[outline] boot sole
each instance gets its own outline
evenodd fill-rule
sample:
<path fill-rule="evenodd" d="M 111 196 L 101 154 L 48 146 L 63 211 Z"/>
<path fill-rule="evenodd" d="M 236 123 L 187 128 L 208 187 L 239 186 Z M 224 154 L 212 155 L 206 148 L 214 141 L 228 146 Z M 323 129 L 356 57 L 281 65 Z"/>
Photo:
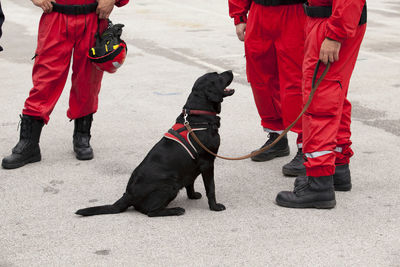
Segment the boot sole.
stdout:
<path fill-rule="evenodd" d="M 90 160 L 94 158 L 93 154 L 87 155 L 78 155 L 76 152 L 76 158 L 79 160 Z"/>
<path fill-rule="evenodd" d="M 93 153 L 85 155 L 82 155 L 77 152 L 77 148 L 76 150 L 74 146 L 74 149 L 75 155 L 78 160 L 89 160 L 93 159 L 94 155 Z"/>
<path fill-rule="evenodd" d="M 286 176 L 295 177 L 299 176 L 306 175 L 306 170 L 301 171 L 297 170 L 298 171 L 289 169 L 283 168 L 282 169 L 282 173 Z"/>
<path fill-rule="evenodd" d="M 263 162 L 271 160 L 277 157 L 282 157 L 290 155 L 290 151 L 288 148 L 283 151 L 275 152 L 277 153 L 270 154 L 267 156 L 260 159 L 256 158 L 258 155 L 254 157 L 251 158 L 252 161 L 259 162 Z"/>
<path fill-rule="evenodd" d="M 334 185 L 334 190 L 337 191 L 343 191 L 341 192 L 351 191 L 352 187 L 352 184 L 344 184 L 342 185 Z"/>
<path fill-rule="evenodd" d="M 290 208 L 307 208 L 326 209 L 330 209 L 334 208 L 336 204 L 336 200 L 326 201 L 315 202 L 309 203 L 297 203 L 285 202 L 276 200 L 276 203 L 280 206 Z"/>
<path fill-rule="evenodd" d="M 82 161 L 87 160 L 92 160 L 93 159 L 93 155 L 89 156 L 80 156 L 76 155 L 76 158 L 79 160 L 84 160 Z"/>
<path fill-rule="evenodd" d="M 14 169 L 22 167 L 26 165 L 26 164 L 33 163 L 41 161 L 41 156 L 40 154 L 32 157 L 19 163 L 9 164 L 2 162 L 2 167 L 5 169 Z"/>

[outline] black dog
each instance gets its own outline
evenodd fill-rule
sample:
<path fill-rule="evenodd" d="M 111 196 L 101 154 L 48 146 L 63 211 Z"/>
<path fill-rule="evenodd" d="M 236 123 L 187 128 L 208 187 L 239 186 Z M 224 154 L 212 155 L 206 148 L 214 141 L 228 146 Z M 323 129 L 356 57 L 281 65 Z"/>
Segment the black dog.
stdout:
<path fill-rule="evenodd" d="M 214 163 L 215 157 L 204 150 L 189 137 L 186 129 L 183 124 L 187 120 L 202 143 L 217 154 L 220 143 L 220 138 L 218 131 L 220 124 L 220 119 L 217 115 L 221 110 L 221 103 L 224 97 L 233 95 L 234 89 L 225 89 L 233 81 L 233 75 L 231 71 L 227 71 L 220 74 L 216 73 L 208 73 L 197 79 L 188 98 L 183 110 L 172 129 L 154 146 L 141 163 L 133 172 L 128 183 L 125 194 L 116 202 L 112 205 L 93 207 L 78 210 L 76 214 L 86 216 L 102 214 L 111 214 L 120 213 L 132 206 L 137 210 L 151 217 L 181 215 L 186 211 L 181 207 L 167 208 L 168 204 L 176 197 L 180 189 L 185 188 L 189 199 L 200 199 L 202 195 L 194 190 L 194 182 L 198 175 L 202 174 L 208 200 L 209 208 L 214 211 L 221 211 L 225 209 L 224 205 L 216 203 L 214 177 Z"/>

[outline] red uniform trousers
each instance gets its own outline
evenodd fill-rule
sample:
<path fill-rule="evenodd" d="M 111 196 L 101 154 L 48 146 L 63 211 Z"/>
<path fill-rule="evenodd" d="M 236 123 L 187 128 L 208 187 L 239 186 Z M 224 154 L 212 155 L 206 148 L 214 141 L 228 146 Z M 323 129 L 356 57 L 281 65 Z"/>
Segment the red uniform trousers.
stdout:
<path fill-rule="evenodd" d="M 98 105 L 98 96 L 100 89 L 103 72 L 96 69 L 87 57 L 88 51 L 95 43 L 95 34 L 98 28 L 98 18 L 95 12 L 85 15 L 68 15 L 55 12 L 47 14 L 43 14 L 40 21 L 38 35 L 38 41 L 35 61 L 32 74 L 33 86 L 27 99 L 24 106 L 23 114 L 32 116 L 43 119 L 46 124 L 48 123 L 50 114 L 59 98 L 65 85 L 69 70 L 71 61 L 71 56 L 73 57 L 72 70 L 72 84 L 67 115 L 70 119 L 74 119 L 82 117 L 97 111 Z M 58 0 L 57 3 L 62 4 L 88 4 L 96 1 L 81 0 L 67 1 Z M 102 20 L 104 30 L 107 24 L 105 20 Z"/>
<path fill-rule="evenodd" d="M 366 28 L 366 23 L 355 30 L 355 35 L 342 41 L 339 57 L 339 61 L 333 63 L 324 80 L 321 82 L 307 111 L 303 116 L 303 151 L 307 158 L 305 165 L 308 176 L 324 176 L 333 175 L 335 171 L 335 165 L 342 165 L 348 163 L 350 158 L 353 154 L 350 138 L 351 134 L 350 128 L 351 120 L 351 105 L 347 97 L 348 88 L 351 75 L 353 71 L 361 44 Z M 303 66 L 303 104 L 307 102 L 309 94 L 311 90 L 312 76 L 319 57 L 319 53 L 321 45 L 326 36 L 327 18 L 307 18 L 305 29 L 306 36 L 305 49 L 305 56 Z M 322 64 L 319 71 L 318 78 L 325 67 Z"/>
<path fill-rule="evenodd" d="M 247 77 L 252 88 L 255 101 L 261 120 L 261 125 L 265 128 L 270 130 L 279 131 L 283 130 L 297 118 L 302 108 L 302 91 L 301 91 L 303 51 L 304 43 L 304 23 L 306 18 L 303 8 L 301 4 L 276 6 L 265 6 L 257 4 L 253 2 L 251 6 L 247 23 L 245 38 L 245 48 L 247 67 Z M 302 126 L 300 121 L 291 130 L 297 133 L 301 133 Z M 298 143 L 301 143 L 301 136 L 299 134 Z"/>

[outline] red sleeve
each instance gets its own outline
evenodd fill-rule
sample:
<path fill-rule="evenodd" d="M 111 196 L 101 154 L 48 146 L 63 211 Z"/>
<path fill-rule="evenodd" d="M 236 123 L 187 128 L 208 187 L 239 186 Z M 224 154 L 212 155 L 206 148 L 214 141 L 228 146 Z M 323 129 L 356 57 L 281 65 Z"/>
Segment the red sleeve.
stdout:
<path fill-rule="evenodd" d="M 117 7 L 121 7 L 125 5 L 130 1 L 128 0 L 116 0 L 115 4 Z"/>
<path fill-rule="evenodd" d="M 340 42 L 355 35 L 355 32 L 358 26 L 360 19 L 363 7 L 365 4 L 366 0 L 333 0 L 332 13 L 331 17 L 328 20 L 326 31 L 326 37 Z"/>
<path fill-rule="evenodd" d="M 234 24 L 236 25 L 242 23 L 247 23 L 247 14 L 250 8 L 250 7 L 252 0 L 229 0 L 229 16 L 234 19 Z"/>

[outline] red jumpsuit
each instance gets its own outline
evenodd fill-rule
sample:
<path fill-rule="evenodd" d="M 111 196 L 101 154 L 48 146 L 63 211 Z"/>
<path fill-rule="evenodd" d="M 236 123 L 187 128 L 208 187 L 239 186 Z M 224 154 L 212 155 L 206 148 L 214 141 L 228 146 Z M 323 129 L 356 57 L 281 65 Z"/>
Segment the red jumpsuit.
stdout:
<path fill-rule="evenodd" d="M 309 6 L 332 6 L 332 15 L 328 18 L 307 18 L 305 29 L 306 38 L 305 47 L 305 56 L 303 66 L 303 104 L 307 101 L 310 92 L 313 72 L 319 57 L 319 53 L 323 39 L 328 38 L 341 42 L 341 47 L 338 61 L 333 63 L 329 71 L 317 90 L 312 102 L 303 118 L 303 151 L 307 157 L 305 164 L 308 176 L 326 176 L 333 175 L 335 171 L 335 165 L 341 165 L 349 163 L 349 159 L 353 154 L 350 141 L 351 105 L 347 98 L 347 93 L 351 75 L 354 68 L 360 47 L 367 25 L 359 25 L 361 13 L 366 0 L 309 0 Z M 318 73 L 323 71 L 322 65 Z"/>
<path fill-rule="evenodd" d="M 98 103 L 98 95 L 100 90 L 103 71 L 97 70 L 87 57 L 88 51 L 95 43 L 95 37 L 98 27 L 98 17 L 95 12 L 84 15 L 68 15 L 56 12 L 47 14 L 43 13 L 40 21 L 38 35 L 38 41 L 32 75 L 33 87 L 24 105 L 23 114 L 36 117 L 42 119 L 47 124 L 51 113 L 62 92 L 65 85 L 69 70 L 72 56 L 73 60 L 72 67 L 72 84 L 67 115 L 70 119 L 74 119 L 82 117 L 97 111 Z M 97 0 L 57 0 L 57 4 L 70 5 L 80 5 L 93 3 Z M 127 4 L 130 0 L 117 0 L 115 5 L 119 7 Z M 106 20 L 101 20 L 104 24 L 101 28 L 105 28 L 107 24 Z"/>
<path fill-rule="evenodd" d="M 304 24 L 306 17 L 302 5 L 298 4 L 274 6 L 266 6 L 255 3 L 251 0 L 229 0 L 229 15 L 234 18 L 235 25 L 243 22 L 246 23 L 245 46 L 247 77 L 252 88 L 255 101 L 261 120 L 261 125 L 267 130 L 279 131 L 283 130 L 296 119 L 302 108 L 302 93 L 301 88 L 302 74 L 301 70 L 303 58 L 304 34 Z M 301 119 L 292 129 L 293 132 L 301 133 Z M 297 142 L 302 143 L 300 134 Z M 246 16 L 249 10 L 249 17 Z"/>

